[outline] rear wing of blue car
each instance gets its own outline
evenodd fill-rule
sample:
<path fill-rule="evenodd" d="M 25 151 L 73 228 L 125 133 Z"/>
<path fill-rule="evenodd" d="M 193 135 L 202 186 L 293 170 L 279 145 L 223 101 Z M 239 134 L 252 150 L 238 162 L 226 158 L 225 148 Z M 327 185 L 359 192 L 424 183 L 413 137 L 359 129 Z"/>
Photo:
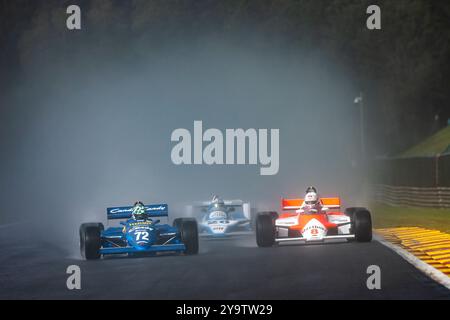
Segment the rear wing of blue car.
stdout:
<path fill-rule="evenodd" d="M 124 207 L 115 207 L 107 208 L 107 219 L 111 220 L 116 219 L 128 219 L 132 217 L 132 210 L 133 206 L 128 206 Z M 168 204 L 152 204 L 145 206 L 147 214 L 151 217 L 168 217 Z"/>

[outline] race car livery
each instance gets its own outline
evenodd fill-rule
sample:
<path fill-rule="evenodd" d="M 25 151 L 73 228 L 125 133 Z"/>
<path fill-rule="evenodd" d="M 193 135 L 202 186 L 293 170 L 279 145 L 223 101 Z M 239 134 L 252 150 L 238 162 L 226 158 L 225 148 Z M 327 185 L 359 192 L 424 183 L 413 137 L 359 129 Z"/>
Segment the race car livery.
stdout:
<path fill-rule="evenodd" d="M 256 235 L 258 247 L 266 247 L 281 243 L 297 241 L 306 242 L 318 242 L 333 239 L 340 239 L 355 240 L 361 242 L 367 242 L 372 240 L 372 225 L 370 212 L 365 208 L 348 208 L 343 212 L 339 211 L 341 204 L 340 198 L 335 197 L 331 198 L 320 198 L 320 206 L 316 209 L 304 209 L 303 204 L 304 199 L 282 199 L 282 207 L 283 211 L 280 215 L 276 212 L 266 212 L 258 213 L 256 221 Z"/>
<path fill-rule="evenodd" d="M 218 207 L 214 205 L 212 201 L 199 202 L 193 205 L 188 207 L 189 215 L 198 218 L 199 222 L 199 233 L 205 236 L 216 237 L 224 237 L 240 231 L 251 231 L 251 211 L 250 204 L 246 203 L 241 200 L 224 200 L 222 205 Z"/>
<path fill-rule="evenodd" d="M 130 255 L 145 254 L 152 255 L 164 252 L 194 254 L 198 253 L 198 236 L 197 223 L 194 219 L 180 218 L 174 220 L 173 226 L 166 224 L 161 224 L 159 220 L 153 220 L 152 218 L 168 216 L 168 204 L 145 205 L 146 219 L 134 219 L 132 213 L 133 207 L 119 207 L 107 208 L 107 216 L 108 220 L 122 220 L 119 227 L 110 227 L 105 230 L 102 223 L 85 223 L 80 226 L 80 245 L 81 255 L 88 260 L 100 258 L 102 256 L 116 254 L 125 254 Z"/>

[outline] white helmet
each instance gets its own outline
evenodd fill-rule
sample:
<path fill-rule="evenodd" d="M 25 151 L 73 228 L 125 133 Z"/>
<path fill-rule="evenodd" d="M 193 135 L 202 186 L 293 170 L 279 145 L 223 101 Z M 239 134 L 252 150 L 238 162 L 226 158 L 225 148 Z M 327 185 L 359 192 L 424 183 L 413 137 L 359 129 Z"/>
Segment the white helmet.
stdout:
<path fill-rule="evenodd" d="M 307 205 L 312 206 L 318 204 L 319 200 L 319 198 L 316 192 L 312 191 L 311 191 L 307 193 L 306 194 L 304 198 L 304 204 Z"/>

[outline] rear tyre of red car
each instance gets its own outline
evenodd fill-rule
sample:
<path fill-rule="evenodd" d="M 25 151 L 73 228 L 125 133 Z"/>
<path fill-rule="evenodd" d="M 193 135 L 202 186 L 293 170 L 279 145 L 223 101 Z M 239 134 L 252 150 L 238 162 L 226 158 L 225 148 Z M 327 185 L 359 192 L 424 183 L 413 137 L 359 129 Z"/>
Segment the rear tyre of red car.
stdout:
<path fill-rule="evenodd" d="M 274 212 L 270 212 L 268 213 L 261 213 L 257 215 L 256 222 L 256 242 L 259 247 L 272 247 L 275 243 L 275 221 L 278 215 Z"/>
<path fill-rule="evenodd" d="M 92 260 L 99 259 L 101 256 L 100 252 L 101 242 L 101 233 L 104 229 L 103 224 L 99 223 L 85 223 L 80 226 L 80 251 L 83 258 L 87 260 Z"/>
<path fill-rule="evenodd" d="M 367 210 L 366 208 L 362 207 L 348 207 L 350 208 L 346 208 L 345 212 L 345 216 L 346 215 L 350 217 L 352 222 L 354 221 L 354 216 L 356 211 L 363 210 Z"/>
<path fill-rule="evenodd" d="M 186 219 L 174 219 L 174 226 L 180 230 L 181 238 L 182 241 L 186 247 L 185 253 L 189 255 L 193 255 L 198 253 L 199 248 L 198 235 L 198 228 L 197 223 L 195 219 L 190 219 L 184 218 Z"/>
<path fill-rule="evenodd" d="M 356 241 L 361 242 L 370 242 L 372 239 L 372 223 L 371 216 L 370 212 L 366 209 L 362 208 L 358 208 L 354 213 L 353 225 L 354 229 L 355 237 Z"/>

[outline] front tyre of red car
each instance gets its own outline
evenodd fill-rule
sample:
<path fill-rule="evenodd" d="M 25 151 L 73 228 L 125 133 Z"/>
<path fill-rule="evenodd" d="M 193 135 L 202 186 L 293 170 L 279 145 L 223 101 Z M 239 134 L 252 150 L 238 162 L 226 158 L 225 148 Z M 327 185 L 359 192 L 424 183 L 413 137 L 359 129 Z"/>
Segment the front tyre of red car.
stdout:
<path fill-rule="evenodd" d="M 275 233 L 274 220 L 272 216 L 268 214 L 259 214 L 256 219 L 256 242 L 259 247 L 272 247 L 275 243 Z"/>
<path fill-rule="evenodd" d="M 355 237 L 356 241 L 361 242 L 370 242 L 372 239 L 372 223 L 371 216 L 370 212 L 366 209 L 358 209 L 354 214 L 354 225 Z"/>
<path fill-rule="evenodd" d="M 195 219 L 183 219 L 174 221 L 174 226 L 178 227 L 180 231 L 182 241 L 186 247 L 185 253 L 189 255 L 193 255 L 198 253 L 199 249 L 198 230 L 197 223 Z"/>
<path fill-rule="evenodd" d="M 86 223 L 81 225 L 79 230 L 80 236 L 80 249 L 81 255 L 84 259 L 88 260 L 92 260 L 99 259 L 101 256 L 100 252 L 101 242 L 101 233 L 103 229 L 103 225 L 100 223 Z"/>

